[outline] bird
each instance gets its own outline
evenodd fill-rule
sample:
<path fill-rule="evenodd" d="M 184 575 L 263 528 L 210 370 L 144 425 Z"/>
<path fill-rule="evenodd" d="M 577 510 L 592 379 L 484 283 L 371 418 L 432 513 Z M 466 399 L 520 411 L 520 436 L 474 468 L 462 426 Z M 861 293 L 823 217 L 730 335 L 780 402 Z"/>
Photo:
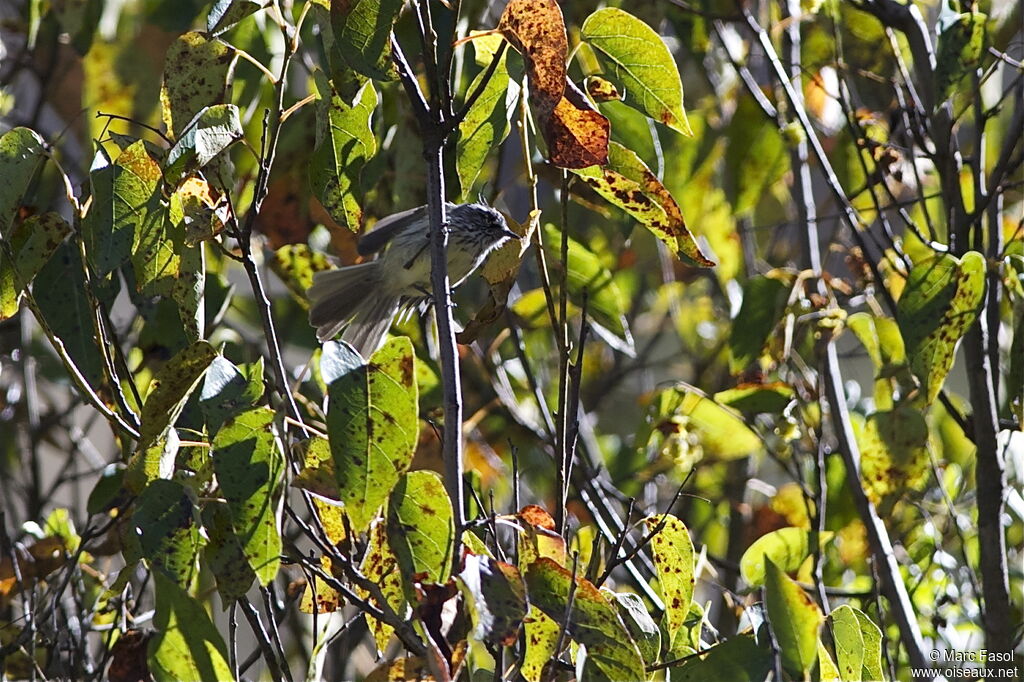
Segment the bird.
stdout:
<path fill-rule="evenodd" d="M 431 292 L 430 228 L 426 205 L 384 217 L 357 244 L 358 254 L 365 256 L 383 252 L 376 260 L 316 273 L 306 295 L 310 302 L 309 321 L 321 342 L 331 339 L 341 332 L 341 337 L 366 359 L 377 349 L 396 315 L 408 311 L 429 299 Z M 521 238 L 508 225 L 503 215 L 495 209 L 481 203 L 455 204 L 447 201 L 446 206 L 449 228 L 447 255 L 448 276 L 453 290 L 479 267 L 491 252 L 509 240 Z"/>

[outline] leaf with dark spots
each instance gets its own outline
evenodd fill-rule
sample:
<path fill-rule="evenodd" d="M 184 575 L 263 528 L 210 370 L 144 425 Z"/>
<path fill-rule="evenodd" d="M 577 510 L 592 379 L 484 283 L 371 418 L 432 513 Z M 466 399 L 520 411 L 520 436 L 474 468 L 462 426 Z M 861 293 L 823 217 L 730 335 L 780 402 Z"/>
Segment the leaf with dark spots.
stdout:
<path fill-rule="evenodd" d="M 278 573 L 282 546 L 280 534 L 280 488 L 284 467 L 284 457 L 273 426 L 274 412 L 268 408 L 255 408 L 242 413 L 221 427 L 213 442 L 213 462 L 219 485 L 230 510 L 232 526 L 249 564 L 262 585 L 268 585 Z"/>
<path fill-rule="evenodd" d="M 321 360 L 321 373 L 327 386 L 328 402 L 327 425 L 339 494 L 355 530 L 365 530 L 410 464 L 418 438 L 418 398 L 415 378 L 405 369 L 414 359 L 412 346 L 407 336 L 390 340 L 373 355 L 369 364 L 346 343 L 326 342 Z"/>
<path fill-rule="evenodd" d="M 468 596 L 467 601 L 475 628 L 475 637 L 480 640 L 503 646 L 511 646 L 515 641 L 528 608 L 525 584 L 519 572 L 515 567 L 486 556 L 467 554 L 464 560 L 464 568 L 458 577 L 460 584 Z"/>
<path fill-rule="evenodd" d="M 301 444 L 299 451 L 304 464 L 302 469 L 293 479 L 291 485 L 332 501 L 340 501 L 334 461 L 332 457 L 328 440 L 320 437 L 315 437 Z M 353 463 L 359 465 L 355 457 Z"/>
<path fill-rule="evenodd" d="M 175 422 L 189 396 L 217 354 L 211 345 L 204 341 L 199 341 L 185 348 L 168 361 L 156 374 L 142 409 L 139 450 L 149 447 L 167 428 Z"/>
<path fill-rule="evenodd" d="M 233 529 L 230 510 L 227 504 L 219 501 L 212 501 L 207 503 L 202 512 L 202 519 L 208 540 L 203 552 L 206 561 L 214 575 L 224 609 L 228 608 L 235 600 L 243 597 L 252 585 L 256 576 L 245 556 L 244 550 Z"/>
<path fill-rule="evenodd" d="M 666 188 L 634 152 L 617 143 L 610 144 L 608 163 L 605 167 L 594 166 L 573 172 L 612 204 L 618 206 L 646 226 L 660 239 L 683 261 L 699 267 L 710 267 L 716 264 L 705 256 L 687 228 L 678 204 Z"/>
<path fill-rule="evenodd" d="M 8 238 L 11 250 L 15 258 L 15 263 L 9 262 L 4 254 L 0 252 L 0 321 L 8 319 L 18 311 L 21 297 L 26 287 L 34 278 L 61 244 L 71 229 L 67 223 L 59 214 L 51 212 L 32 216 L 16 227 Z"/>
<path fill-rule="evenodd" d="M 865 490 L 870 498 L 877 504 L 918 489 L 926 482 L 930 473 L 928 449 L 928 425 L 921 411 L 914 407 L 904 405 L 891 410 L 877 412 L 870 415 L 862 425 L 855 424 L 856 435 L 861 451 L 861 475 Z"/>
<path fill-rule="evenodd" d="M 177 139 L 191 120 L 205 107 L 224 103 L 230 87 L 237 55 L 236 51 L 224 42 L 209 38 L 199 32 L 189 32 L 178 37 L 168 50 L 165 61 L 161 94 L 162 116 L 171 139 Z"/>
<path fill-rule="evenodd" d="M 8 229 L 16 216 L 24 194 L 28 189 L 38 170 L 45 162 L 44 142 L 38 134 L 30 129 L 22 127 L 16 127 L 4 133 L 0 140 L 0 178 L 5 179 L 0 185 L 0 238 L 9 238 Z"/>
<path fill-rule="evenodd" d="M 386 524 L 382 519 L 372 523 L 368 533 L 368 545 L 360 570 L 365 576 L 380 587 L 381 592 L 390 608 L 401 618 L 405 618 L 409 608 L 405 595 L 401 571 L 397 557 L 389 544 Z M 378 651 L 382 652 L 386 650 L 394 630 L 391 626 L 367 614 L 367 623 L 373 635 Z M 368 598 L 375 603 L 368 593 L 360 588 L 356 591 L 364 598 Z"/>
<path fill-rule="evenodd" d="M 573 640 L 586 648 L 588 660 L 599 669 L 608 680 L 646 680 L 647 676 L 640 651 L 614 608 L 594 585 L 582 577 L 577 576 L 571 610 L 568 606 L 570 587 L 573 581 L 573 573 L 550 559 L 542 558 L 529 565 L 525 575 L 530 603 L 562 626 Z"/>
<path fill-rule="evenodd" d="M 454 537 L 454 518 L 450 500 L 440 478 L 436 473 L 428 471 L 414 471 L 405 475 L 392 493 L 389 507 L 387 531 L 389 543 L 397 558 L 401 573 L 406 580 L 406 594 L 411 597 L 413 585 L 409 581 L 409 577 L 418 574 L 422 576 L 421 582 L 443 583 L 447 580 L 451 569 Z"/>
<path fill-rule="evenodd" d="M 313 283 L 313 277 L 315 273 L 331 269 L 331 265 L 324 253 L 313 251 L 307 244 L 290 244 L 277 249 L 268 261 L 269 266 L 287 287 L 297 301 L 304 309 L 308 309 L 309 305 L 306 292 Z"/>
<path fill-rule="evenodd" d="M 389 44 L 392 28 L 402 7 L 402 0 L 331 0 L 330 5 L 331 24 L 337 45 L 338 54 L 358 73 L 377 80 L 395 80 L 397 73 L 391 59 Z"/>
<path fill-rule="evenodd" d="M 496 27 L 515 49 L 521 53 L 526 64 L 531 104 L 538 115 L 548 116 L 562 100 L 567 81 L 566 62 L 568 42 L 561 10 L 555 0 L 509 0 Z"/>
<path fill-rule="evenodd" d="M 191 496 L 181 483 L 172 480 L 158 479 L 150 482 L 138 497 L 135 509 L 131 516 L 130 532 L 138 541 L 142 557 L 146 558 L 154 568 L 160 571 L 181 586 L 187 586 L 191 581 L 195 568 L 195 561 L 200 545 L 199 532 L 196 521 L 197 512 Z"/>
<path fill-rule="evenodd" d="M 660 591 L 666 605 L 665 616 L 668 640 L 672 641 L 687 619 L 693 595 L 695 581 L 694 570 L 694 549 L 688 530 L 681 520 L 671 515 L 657 515 L 647 517 L 644 521 L 647 532 L 660 528 L 650 541 L 650 548 L 658 576 Z"/>

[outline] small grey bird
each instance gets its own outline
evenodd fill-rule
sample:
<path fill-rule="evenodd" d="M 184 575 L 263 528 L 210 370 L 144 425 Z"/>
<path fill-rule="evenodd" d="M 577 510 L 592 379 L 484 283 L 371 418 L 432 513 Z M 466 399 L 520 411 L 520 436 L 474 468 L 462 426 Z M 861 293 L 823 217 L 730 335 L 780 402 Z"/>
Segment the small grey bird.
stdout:
<path fill-rule="evenodd" d="M 427 298 L 431 290 L 431 261 L 429 223 L 425 205 L 381 219 L 373 230 L 359 240 L 357 250 L 363 256 L 386 250 L 374 261 L 316 273 L 307 294 L 310 301 L 309 320 L 321 341 L 332 338 L 341 330 L 342 338 L 366 358 L 376 350 L 395 316 L 401 311 L 410 309 Z M 508 240 L 519 238 L 508 226 L 502 214 L 490 207 L 476 203 L 459 205 L 447 203 L 449 234 L 447 258 L 449 280 L 455 288 L 478 268 L 490 252 Z"/>

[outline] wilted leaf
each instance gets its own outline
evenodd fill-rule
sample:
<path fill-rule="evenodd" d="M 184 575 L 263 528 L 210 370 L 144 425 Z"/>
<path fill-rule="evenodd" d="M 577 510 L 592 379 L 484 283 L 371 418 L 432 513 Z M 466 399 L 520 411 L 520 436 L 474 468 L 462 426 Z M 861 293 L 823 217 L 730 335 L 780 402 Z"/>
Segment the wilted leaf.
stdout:
<path fill-rule="evenodd" d="M 378 585 L 388 605 L 400 618 L 405 618 L 409 609 L 405 596 L 401 571 L 397 558 L 388 541 L 386 524 L 382 519 L 372 523 L 368 535 L 368 547 L 361 566 L 362 573 L 374 583 Z M 374 636 L 378 651 L 384 652 L 393 633 L 393 627 L 370 616 L 366 616 L 367 623 Z M 358 593 L 365 598 L 370 598 L 372 603 L 377 602 L 360 589 Z"/>
<path fill-rule="evenodd" d="M 410 464 L 418 437 L 418 413 L 413 350 L 408 337 L 399 337 L 389 341 L 373 355 L 368 363 L 346 343 L 325 342 L 321 359 L 321 373 L 326 384 L 329 404 L 327 425 L 340 495 L 354 528 L 360 531 L 366 528 Z"/>
<path fill-rule="evenodd" d="M 306 292 L 313 282 L 313 275 L 317 272 L 328 270 L 331 266 L 325 254 L 314 251 L 306 244 L 294 244 L 284 246 L 276 250 L 268 262 L 272 270 L 278 275 L 295 297 L 298 302 L 305 310 L 309 305 Z"/>
<path fill-rule="evenodd" d="M 190 583 L 195 569 L 195 560 L 201 543 L 193 498 L 181 483 L 171 480 L 157 479 L 150 482 L 138 497 L 136 507 L 131 516 L 130 532 L 138 539 L 141 553 L 159 573 L 164 574 L 179 585 L 186 586 Z"/>
<path fill-rule="evenodd" d="M 167 183 L 175 187 L 184 176 L 209 164 L 215 157 L 244 136 L 237 106 L 233 104 L 218 104 L 202 108 L 182 129 L 174 146 L 169 150 L 164 173 Z"/>
<path fill-rule="evenodd" d="M 925 403 L 930 404 L 938 394 L 953 363 L 957 343 L 975 319 L 984 294 L 986 265 L 984 256 L 976 252 L 969 252 L 960 260 L 950 254 L 940 254 L 916 264 L 910 271 L 904 291 L 898 302 L 897 317 L 912 370 L 921 382 Z"/>
<path fill-rule="evenodd" d="M 513 566 L 482 555 L 466 554 L 464 561 L 464 567 L 458 577 L 466 593 L 471 616 L 475 626 L 474 636 L 479 640 L 502 646 L 511 646 L 515 641 L 528 608 L 525 584 L 519 571 Z"/>
<path fill-rule="evenodd" d="M 15 258 L 15 263 L 10 263 L 0 251 L 0 321 L 11 318 L 18 310 L 20 299 L 25 287 L 30 283 L 60 245 L 71 229 L 59 214 L 53 212 L 32 216 L 19 225 L 7 238 L 11 251 Z"/>
<path fill-rule="evenodd" d="M 593 321 L 609 331 L 619 343 L 614 345 L 617 349 L 630 354 L 634 352 L 633 341 L 625 316 L 628 306 L 628 301 L 615 282 L 612 273 L 604 267 L 599 258 L 582 244 L 570 237 L 568 241 L 568 287 L 569 297 L 575 305 L 582 307 L 585 297 L 588 314 Z M 562 236 L 560 231 L 551 224 L 545 224 L 544 229 L 545 246 L 554 253 L 559 253 Z"/>
<path fill-rule="evenodd" d="M 110 663 L 106 671 L 108 682 L 134 682 L 151 679 L 147 658 L 148 642 L 153 633 L 137 629 L 132 629 L 121 634 L 110 648 Z"/>
<path fill-rule="evenodd" d="M 590 98 L 599 103 L 622 100 L 622 96 L 614 84 L 607 80 L 598 76 L 591 76 L 586 79 L 585 84 L 586 92 Z"/>
<path fill-rule="evenodd" d="M 765 605 L 773 634 L 778 646 L 784 669 L 795 678 L 802 679 L 808 674 L 816 661 L 818 633 L 823 620 L 820 609 L 802 589 L 769 559 L 766 566 Z"/>
<path fill-rule="evenodd" d="M 680 666 L 671 668 L 671 682 L 765 682 L 772 668 L 772 653 L 767 647 L 758 645 L 752 636 L 744 634 L 738 634 L 710 649 L 706 656 L 690 659 Z"/>
<path fill-rule="evenodd" d="M 225 502 L 211 501 L 206 503 L 202 513 L 203 524 L 208 539 L 203 551 L 205 559 L 216 580 L 217 587 L 224 609 L 228 608 L 235 600 L 244 597 L 256 578 L 255 573 L 246 558 L 244 549 L 233 529 L 230 508 Z"/>
<path fill-rule="evenodd" d="M 262 585 L 268 585 L 278 573 L 282 545 L 279 528 L 280 485 L 284 469 L 284 459 L 273 424 L 274 412 L 269 408 L 254 408 L 228 420 L 217 433 L 213 443 L 213 460 L 218 482 L 231 514 L 232 527 L 242 546 L 246 559 Z"/>
<path fill-rule="evenodd" d="M 360 172 L 365 162 L 376 153 L 376 141 L 370 126 L 370 118 L 377 105 L 377 94 L 371 81 L 367 81 L 359 90 L 351 104 L 341 98 L 321 71 L 316 71 L 315 77 L 318 94 L 316 109 L 316 143 L 310 163 L 310 182 L 314 192 L 333 220 L 355 232 L 361 228 L 362 216 L 360 201 L 362 194 L 359 185 Z M 359 6 L 367 4 L 369 0 L 363 0 Z"/>
<path fill-rule="evenodd" d="M 902 406 L 890 411 L 876 412 L 868 417 L 862 429 L 858 429 L 857 438 L 861 452 L 861 473 L 866 492 L 876 504 L 886 497 L 905 494 L 908 490 L 917 490 L 928 477 L 928 425 L 922 413 L 913 407 Z"/>
<path fill-rule="evenodd" d="M 650 541 L 650 550 L 658 576 L 660 590 L 665 606 L 666 627 L 669 640 L 673 640 L 687 619 L 693 595 L 695 581 L 694 568 L 694 548 L 686 526 L 677 517 L 667 514 L 647 517 L 644 521 L 646 531 L 650 532 L 661 525 L 661 529 Z"/>
<path fill-rule="evenodd" d="M 404 476 L 392 493 L 389 505 L 388 524 L 388 541 L 398 560 L 401 574 L 408 582 L 412 576 L 422 576 L 416 580 L 440 584 L 447 580 L 451 569 L 454 537 L 454 526 L 451 502 L 439 475 L 430 471 L 413 471 Z"/>
<path fill-rule="evenodd" d="M 792 283 L 792 276 L 782 271 L 776 271 L 767 275 L 757 275 L 748 279 L 743 288 L 743 297 L 741 307 L 730 328 L 729 346 L 731 355 L 730 360 L 730 370 L 734 375 L 739 374 L 758 362 L 772 332 L 782 317 Z"/>
<path fill-rule="evenodd" d="M 157 373 L 151 383 L 141 415 L 139 450 L 148 447 L 176 420 L 190 394 L 217 354 L 213 347 L 205 341 L 199 341 L 185 348 L 168 361 Z"/>
<path fill-rule="evenodd" d="M 330 5 L 331 22 L 338 49 L 352 69 L 375 80 L 392 80 L 396 78 L 396 71 L 391 59 L 389 42 L 393 25 L 402 6 L 402 0 L 331 0 Z"/>
<path fill-rule="evenodd" d="M 25 588 L 27 584 L 19 584 L 17 578 L 18 573 L 30 586 L 32 580 L 41 580 L 65 565 L 67 547 L 64 539 L 57 536 L 48 536 L 30 544 L 23 551 L 20 547 L 15 549 L 18 572 L 15 572 L 14 557 L 7 555 L 0 556 L 0 607 L 5 608 L 11 598 Z"/>
<path fill-rule="evenodd" d="M 237 55 L 236 51 L 225 43 L 215 39 L 210 39 L 200 32 L 189 32 L 178 37 L 168 50 L 165 61 L 161 94 L 162 116 L 170 137 L 175 140 L 181 135 L 186 126 L 204 108 L 224 102 L 230 86 Z"/>
<path fill-rule="evenodd" d="M 561 168 L 572 169 L 581 169 L 609 162 L 610 123 L 607 118 L 595 109 L 571 81 L 567 81 L 564 95 L 549 115 L 542 112 L 537 115 L 539 128 L 548 147 L 548 155 L 551 163 Z"/>
<path fill-rule="evenodd" d="M 692 135 L 683 107 L 683 92 L 679 73 L 672 55 L 658 34 L 645 23 L 619 8 L 605 8 L 591 14 L 581 28 L 581 39 L 593 46 L 613 79 L 622 86 L 626 103 L 640 110 L 650 117 L 685 135 Z"/>
<path fill-rule="evenodd" d="M 455 152 L 456 166 L 463 202 L 469 197 L 475 181 L 486 159 L 501 143 L 510 131 L 509 116 L 519 95 L 519 85 L 510 80 L 506 62 L 507 54 L 503 52 L 498 58 L 498 65 L 483 91 L 459 125 Z M 468 94 L 476 91 L 486 74 L 486 69 L 477 76 L 467 90 Z"/>
<path fill-rule="evenodd" d="M 43 140 L 38 134 L 28 128 L 16 127 L 3 134 L 0 138 L 0 177 L 4 178 L 4 182 L 0 184 L 0 237 L 5 238 L 9 237 L 8 230 L 21 204 L 23 196 L 29 187 L 37 172 L 45 160 Z"/>
<path fill-rule="evenodd" d="M 156 634 L 149 642 L 149 668 L 157 682 L 178 682 L 182 680 L 222 680 L 233 679 L 232 671 L 228 661 L 227 648 L 218 630 L 212 622 L 203 606 L 186 591 L 157 572 L 155 576 L 156 590 L 156 601 L 153 622 Z"/>
<path fill-rule="evenodd" d="M 577 576 L 572 608 L 567 610 L 570 588 L 573 578 L 571 572 L 550 559 L 540 558 L 528 567 L 526 578 L 530 602 L 565 628 L 571 639 L 586 647 L 588 660 L 599 669 L 608 680 L 646 680 L 647 676 L 639 649 L 628 633 L 616 610 L 593 584 Z"/>
<path fill-rule="evenodd" d="M 646 226 L 680 258 L 689 263 L 703 267 L 709 267 L 715 265 L 700 250 L 692 235 L 687 228 L 678 204 L 665 187 L 633 151 L 613 142 L 610 146 L 607 165 L 603 167 L 595 166 L 574 171 L 585 183 L 614 205 L 618 206 Z"/>
<path fill-rule="evenodd" d="M 246 374 L 223 356 L 217 355 L 210 364 L 205 376 L 199 399 L 201 408 L 205 416 L 209 432 L 215 434 L 227 419 L 238 414 L 254 405 L 262 396 L 264 391 L 263 370 L 263 358 L 261 357 L 252 365 L 246 367 Z"/>

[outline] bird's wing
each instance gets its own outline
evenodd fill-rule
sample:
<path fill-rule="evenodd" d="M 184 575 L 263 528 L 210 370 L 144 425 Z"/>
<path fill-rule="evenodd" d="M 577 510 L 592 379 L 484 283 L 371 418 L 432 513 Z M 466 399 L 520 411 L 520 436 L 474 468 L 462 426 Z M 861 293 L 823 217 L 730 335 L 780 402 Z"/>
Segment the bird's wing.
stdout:
<path fill-rule="evenodd" d="M 357 245 L 358 254 L 365 256 L 379 252 L 389 243 L 394 236 L 416 222 L 426 219 L 427 206 L 421 206 L 387 216 L 379 220 L 371 231 L 361 237 Z M 455 209 L 455 204 L 448 202 L 446 206 L 448 213 Z"/>

